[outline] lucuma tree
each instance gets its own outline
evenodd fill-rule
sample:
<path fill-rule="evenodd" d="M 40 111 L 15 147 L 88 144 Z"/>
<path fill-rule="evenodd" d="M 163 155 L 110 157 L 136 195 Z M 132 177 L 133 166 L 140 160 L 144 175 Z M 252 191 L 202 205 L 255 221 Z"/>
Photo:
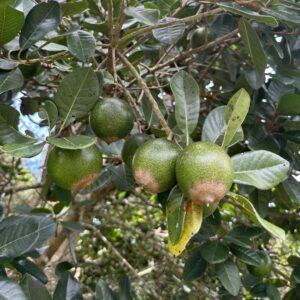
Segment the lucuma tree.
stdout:
<path fill-rule="evenodd" d="M 0 217 L 0 299 L 60 299 L 128 300 L 133 299 L 300 299 L 299 207 L 300 203 L 300 70 L 300 3 L 295 0 L 178 1 L 94 0 L 1 0 L 0 5 Z M 37 174 L 37 180 L 26 168 Z"/>

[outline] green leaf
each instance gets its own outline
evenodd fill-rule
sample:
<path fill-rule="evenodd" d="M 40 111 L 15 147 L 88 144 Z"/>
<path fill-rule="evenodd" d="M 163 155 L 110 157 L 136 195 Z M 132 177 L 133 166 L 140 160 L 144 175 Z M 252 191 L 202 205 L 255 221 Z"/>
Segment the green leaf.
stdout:
<path fill-rule="evenodd" d="M 159 10 L 146 8 L 143 6 L 140 6 L 136 7 L 129 7 L 125 8 L 124 12 L 125 14 L 134 18 L 138 21 L 144 24 L 148 25 L 152 25 L 158 22 L 159 20 L 160 14 Z"/>
<path fill-rule="evenodd" d="M 20 40 L 20 46 L 21 50 L 25 50 L 33 45 L 38 41 L 45 37 L 45 35 L 52 31 L 56 29 L 59 24 L 61 20 L 61 13 L 59 4 L 55 0 L 47 3 L 41 3 L 37 5 L 32 8 L 27 16 L 26 15 L 25 23 L 21 31 Z"/>
<path fill-rule="evenodd" d="M 249 95 L 246 90 L 242 88 L 232 96 L 227 105 L 225 111 L 225 119 L 227 124 L 227 128 L 225 134 L 222 145 L 225 148 L 231 144 L 235 136 L 242 124 L 246 117 L 249 110 L 251 100 Z"/>
<path fill-rule="evenodd" d="M 282 299 L 277 287 L 271 284 L 268 284 L 267 287 L 266 291 L 267 293 L 268 298 L 274 300 L 280 300 Z"/>
<path fill-rule="evenodd" d="M 263 12 L 289 25 L 300 25 L 300 17 L 298 16 L 297 15 L 282 11 L 276 11 L 276 10 L 265 7 L 262 7 L 262 12 Z"/>
<path fill-rule="evenodd" d="M 80 135 L 76 135 L 78 136 L 63 137 L 59 138 L 51 137 L 47 137 L 47 142 L 51 143 L 50 144 L 59 148 L 74 150 L 79 149 L 83 149 L 91 146 L 95 144 L 96 142 L 96 138 L 88 137 L 90 136 Z"/>
<path fill-rule="evenodd" d="M 0 46 L 1 46 L 7 43 L 13 39 L 18 33 L 21 29 L 24 23 L 24 14 L 18 10 L 15 9 L 9 6 L 3 7 L 0 6 Z"/>
<path fill-rule="evenodd" d="M 170 45 L 174 43 L 180 39 L 184 33 L 185 29 L 185 24 L 175 24 L 177 25 L 172 25 L 167 27 L 159 28 L 152 30 L 152 33 L 155 39 L 162 43 Z M 170 18 L 168 17 L 161 20 L 160 23 L 163 23 L 178 20 L 175 18 Z"/>
<path fill-rule="evenodd" d="M 292 176 L 282 183 L 285 190 L 291 201 L 297 205 L 300 205 L 300 196 L 299 181 L 298 181 Z"/>
<path fill-rule="evenodd" d="M 78 282 L 70 273 L 66 272 L 62 274 L 62 275 L 58 282 L 53 295 L 53 299 L 56 300 L 64 300 L 68 299 L 73 300 L 83 300 L 83 298 L 80 290 L 80 286 Z"/>
<path fill-rule="evenodd" d="M 74 71 L 63 79 L 58 88 L 57 93 L 55 97 L 55 103 L 61 116 L 65 118 L 61 128 L 70 123 L 68 122 L 84 117 L 89 113 L 96 103 L 99 96 L 99 83 L 96 75 L 91 68 L 79 68 Z"/>
<path fill-rule="evenodd" d="M 17 111 L 12 107 L 8 105 L 2 104 L 0 104 L 0 145 L 14 143 L 22 143 L 31 142 L 32 138 L 25 136 L 18 131 L 19 115 L 18 111 Z"/>
<path fill-rule="evenodd" d="M 66 3 L 62 3 L 61 9 L 63 14 L 63 16 L 72 16 L 76 14 L 78 14 L 82 12 L 88 8 L 88 6 L 87 1 L 83 0 L 84 1 L 70 2 Z"/>
<path fill-rule="evenodd" d="M 263 190 L 270 189 L 278 184 L 285 179 L 289 170 L 289 162 L 281 157 L 271 152 L 263 150 L 257 150 L 238 154 L 232 157 L 232 161 L 234 169 L 234 182 L 240 184 L 251 185 Z"/>
<path fill-rule="evenodd" d="M 19 68 L 17 68 L 11 71 L 1 72 L 0 73 L 0 94 L 1 94 L 8 91 L 21 88 L 22 87 L 24 83 L 24 79 L 22 74 Z"/>
<path fill-rule="evenodd" d="M 253 222 L 257 225 L 259 225 L 266 229 L 266 230 L 274 236 L 280 239 L 284 239 L 285 238 L 285 234 L 284 230 L 279 227 L 260 217 L 256 210 L 252 204 L 246 197 L 230 192 L 229 191 L 228 196 L 231 198 L 244 209 L 245 212 L 251 220 Z"/>
<path fill-rule="evenodd" d="M 284 96 L 280 98 L 278 106 L 277 111 L 280 115 L 292 115 L 290 116 L 296 115 L 300 115 L 300 94 L 287 94 L 289 95 L 284 95 Z"/>
<path fill-rule="evenodd" d="M 262 15 L 254 11 L 240 5 L 233 3 L 215 3 L 218 5 L 222 7 L 226 10 L 233 13 L 256 21 L 267 25 L 268 26 L 274 27 L 278 26 L 278 22 L 277 21 L 274 17 L 266 15 Z"/>
<path fill-rule="evenodd" d="M 195 79 L 189 74 L 185 71 L 181 70 L 174 75 L 171 80 L 170 85 L 175 98 L 175 117 L 177 124 L 178 128 L 188 137 L 190 136 L 197 126 L 199 115 L 200 106 L 199 87 Z"/>
<path fill-rule="evenodd" d="M 223 140 L 224 140 L 224 136 L 227 129 L 227 124 L 225 120 L 225 114 L 226 106 L 220 106 L 210 111 L 210 112 L 206 118 L 203 125 L 202 132 L 202 141 L 208 141 L 221 145 Z M 242 127 L 239 127 L 233 138 L 228 146 L 229 147 L 235 144 L 244 139 L 244 135 Z"/>
<path fill-rule="evenodd" d="M 7 218 L 6 218 L 0 222 L 0 257 L 4 257 L 13 258 L 21 256 L 23 254 L 31 251 L 42 246 L 44 242 L 50 238 L 55 232 L 56 228 L 56 224 L 53 219 L 48 216 L 12 216 Z"/>
<path fill-rule="evenodd" d="M 253 239 L 261 235 L 263 230 L 259 227 L 251 227 L 243 225 L 239 225 L 235 227 L 234 227 L 229 233 L 226 238 L 228 240 L 232 243 L 236 245 L 243 246 L 241 247 L 251 249 L 253 243 Z"/>
<path fill-rule="evenodd" d="M 41 282 L 30 275 L 26 273 L 22 280 L 21 285 L 26 295 L 28 300 L 51 300 L 52 298 L 45 285 L 41 283 Z"/>
<path fill-rule="evenodd" d="M 208 263 L 213 264 L 217 264 L 223 262 L 227 260 L 229 256 L 229 250 L 227 246 L 226 246 L 222 243 L 218 241 L 208 241 L 204 243 L 203 243 L 200 248 L 200 252 L 202 256 Z"/>
<path fill-rule="evenodd" d="M 76 232 L 82 232 L 84 231 L 84 227 L 78 222 L 62 221 L 61 223 L 63 226 L 65 228 L 71 231 L 71 232 L 75 231 Z"/>
<path fill-rule="evenodd" d="M 58 110 L 54 102 L 50 101 L 46 101 L 42 107 L 40 108 L 40 112 L 39 114 L 40 118 L 44 118 L 47 119 L 48 124 L 51 130 L 56 124 L 56 123 L 58 116 Z"/>
<path fill-rule="evenodd" d="M 7 278 L 0 278 L 0 299 L 3 300 L 14 300 L 12 299 L 21 300 L 28 300 L 28 299 L 25 294 L 21 287 L 15 282 Z"/>
<path fill-rule="evenodd" d="M 80 61 L 85 62 L 91 57 L 94 56 L 96 47 L 96 42 L 94 36 L 90 33 L 86 31 L 80 30 L 68 34 L 67 39 L 67 43 L 70 53 L 80 60 Z"/>
<path fill-rule="evenodd" d="M 242 39 L 247 51 L 249 54 L 254 65 L 256 69 L 260 75 L 263 75 L 267 65 L 267 57 L 265 53 L 259 38 L 256 32 L 251 26 L 245 19 L 241 18 L 239 22 L 239 31 L 241 35 Z"/>
<path fill-rule="evenodd" d="M 254 266 L 262 264 L 261 263 L 261 258 L 258 253 L 258 252 L 248 248 L 232 244 L 230 247 L 231 252 L 240 260 L 245 263 L 249 265 L 254 265 Z"/>
<path fill-rule="evenodd" d="M 131 300 L 131 288 L 130 281 L 127 275 L 122 275 L 119 282 L 119 290 L 120 288 L 119 299 L 122 300 Z"/>
<path fill-rule="evenodd" d="M 7 60 L 5 59 L 1 59 L 0 57 L 0 69 L 3 70 L 11 70 L 16 68 L 19 64 L 18 62 L 14 61 Z"/>
<path fill-rule="evenodd" d="M 33 157 L 37 155 L 42 151 L 45 144 L 44 142 L 41 142 L 37 140 L 33 140 L 32 142 L 21 143 L 9 144 L 5 144 L 2 148 L 3 151 L 15 157 L 24 158 L 28 158 Z"/>
<path fill-rule="evenodd" d="M 217 276 L 220 281 L 224 287 L 228 292 L 234 296 L 238 295 L 241 284 L 241 282 L 238 268 L 237 267 L 231 260 L 227 260 L 227 261 L 223 263 L 216 266 L 216 268 Z"/>
<path fill-rule="evenodd" d="M 96 285 L 96 300 L 114 300 L 111 292 L 109 288 L 106 283 L 102 280 L 99 280 Z"/>
<path fill-rule="evenodd" d="M 134 176 L 133 178 L 132 170 L 124 164 L 120 164 L 122 165 L 114 166 L 112 165 L 108 167 L 109 171 L 110 171 L 111 177 L 112 182 L 115 187 L 116 188 L 121 191 L 129 191 L 133 189 L 134 189 L 135 183 Z"/>
<path fill-rule="evenodd" d="M 15 270 L 17 270 L 24 275 L 25 274 L 27 273 L 38 279 L 40 281 L 45 284 L 47 284 L 48 280 L 48 279 L 40 267 L 39 267 L 34 263 L 28 259 L 24 258 L 20 258 L 22 259 L 16 259 L 10 263 L 17 269 Z"/>
<path fill-rule="evenodd" d="M 183 279 L 188 282 L 198 278 L 204 275 L 205 271 L 206 271 L 207 265 L 206 261 L 203 259 L 201 254 L 199 250 L 196 250 L 187 260 L 184 267 L 183 274 Z"/>
<path fill-rule="evenodd" d="M 13 2 L 15 0 L 1 0 L 0 4 L 0 8 L 6 7 L 7 6 Z"/>
<path fill-rule="evenodd" d="M 185 215 L 184 204 L 184 196 L 177 185 L 172 189 L 172 190 L 169 195 L 167 202 L 166 210 L 166 214 L 168 230 L 169 237 L 172 243 L 175 244 L 179 241 L 182 234 L 184 219 Z"/>

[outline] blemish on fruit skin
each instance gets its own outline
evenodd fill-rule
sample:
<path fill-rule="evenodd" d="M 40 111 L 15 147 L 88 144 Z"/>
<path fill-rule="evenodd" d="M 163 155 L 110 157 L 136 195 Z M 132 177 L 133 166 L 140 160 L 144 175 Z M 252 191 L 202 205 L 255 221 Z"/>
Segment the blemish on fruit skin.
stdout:
<path fill-rule="evenodd" d="M 151 172 L 146 170 L 138 169 L 134 172 L 134 177 L 137 183 L 145 188 L 150 192 L 155 193 L 159 193 L 160 191 L 160 186 L 159 184 Z"/>
<path fill-rule="evenodd" d="M 195 183 L 192 187 L 189 192 L 189 198 L 195 203 L 201 205 L 205 204 L 209 204 L 220 201 L 225 195 L 227 191 L 225 184 L 208 181 L 210 182 L 199 183 Z"/>
<path fill-rule="evenodd" d="M 93 173 L 83 178 L 72 185 L 72 189 L 77 190 L 82 189 L 90 185 L 99 177 L 99 173 Z"/>

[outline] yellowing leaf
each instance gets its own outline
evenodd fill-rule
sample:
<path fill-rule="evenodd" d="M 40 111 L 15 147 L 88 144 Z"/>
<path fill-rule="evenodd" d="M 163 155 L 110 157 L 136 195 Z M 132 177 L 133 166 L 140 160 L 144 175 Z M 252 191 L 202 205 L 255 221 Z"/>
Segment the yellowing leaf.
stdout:
<path fill-rule="evenodd" d="M 187 244 L 194 234 L 196 234 L 199 230 L 201 226 L 202 222 L 202 207 L 198 205 L 197 205 L 190 201 L 187 205 L 182 234 L 180 239 L 179 242 L 174 245 L 172 243 L 170 239 L 168 239 L 168 247 L 170 252 L 175 256 L 179 256 L 185 249 Z"/>

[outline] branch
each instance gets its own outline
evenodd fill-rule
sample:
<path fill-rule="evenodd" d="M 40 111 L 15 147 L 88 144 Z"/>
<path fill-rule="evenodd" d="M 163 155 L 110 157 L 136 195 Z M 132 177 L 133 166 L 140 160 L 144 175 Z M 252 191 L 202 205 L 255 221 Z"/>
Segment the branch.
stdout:
<path fill-rule="evenodd" d="M 223 8 L 217 8 L 206 12 L 192 16 L 180 19 L 177 19 L 169 22 L 154 24 L 156 25 L 147 26 L 130 33 L 122 38 L 119 41 L 122 45 L 130 41 L 131 39 L 136 38 L 155 29 L 167 27 L 179 24 L 191 22 L 197 22 L 201 20 L 202 18 L 214 15 L 220 13 L 224 11 Z"/>
<path fill-rule="evenodd" d="M 41 187 L 43 186 L 43 183 L 40 182 L 35 184 L 22 186 L 11 186 L 5 187 L 2 189 L 0 189 L 0 193 L 13 193 L 27 190 L 40 188 Z"/>
<path fill-rule="evenodd" d="M 172 139 L 174 135 L 173 131 L 171 129 L 168 125 L 165 119 L 158 106 L 158 105 L 151 92 L 147 85 L 133 65 L 130 63 L 128 59 L 119 52 L 117 52 L 117 54 L 121 61 L 127 66 L 134 76 L 142 89 L 147 97 L 152 106 L 153 111 L 157 116 L 160 122 L 160 123 L 167 133 L 168 139 Z"/>

